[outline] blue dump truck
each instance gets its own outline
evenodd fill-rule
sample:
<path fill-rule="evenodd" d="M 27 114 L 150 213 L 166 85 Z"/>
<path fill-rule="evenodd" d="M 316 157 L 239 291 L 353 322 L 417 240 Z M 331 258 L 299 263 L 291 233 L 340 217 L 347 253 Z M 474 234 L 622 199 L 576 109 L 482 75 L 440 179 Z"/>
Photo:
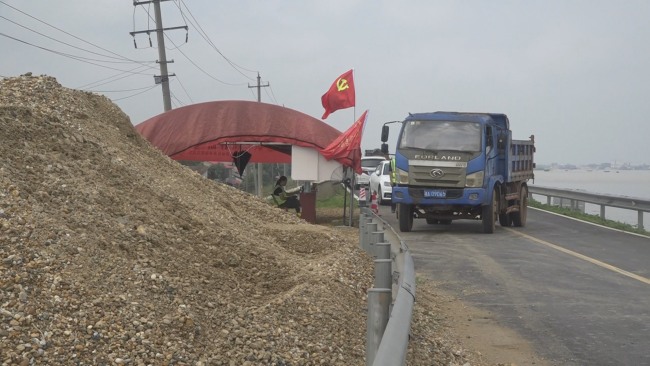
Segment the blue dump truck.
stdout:
<path fill-rule="evenodd" d="M 528 194 L 527 181 L 534 178 L 534 135 L 528 140 L 512 140 L 508 117 L 504 114 L 483 113 L 434 112 L 410 114 L 402 122 L 395 153 L 396 183 L 392 190 L 392 201 L 396 203 L 400 231 L 407 232 L 412 230 L 414 219 L 424 218 L 428 224 L 450 224 L 454 220 L 464 219 L 481 220 L 483 233 L 494 233 L 497 219 L 501 226 L 526 226 Z M 381 130 L 382 152 L 388 153 L 389 126 L 385 124 Z"/>

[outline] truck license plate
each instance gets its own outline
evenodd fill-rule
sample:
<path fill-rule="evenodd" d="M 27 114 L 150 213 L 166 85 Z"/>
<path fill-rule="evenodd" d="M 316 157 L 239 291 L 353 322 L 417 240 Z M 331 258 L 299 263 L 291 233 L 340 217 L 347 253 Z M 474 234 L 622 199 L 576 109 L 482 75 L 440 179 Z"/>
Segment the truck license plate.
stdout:
<path fill-rule="evenodd" d="M 442 190 L 425 190 L 424 193 L 424 197 L 427 198 L 445 198 L 446 196 L 446 191 Z"/>

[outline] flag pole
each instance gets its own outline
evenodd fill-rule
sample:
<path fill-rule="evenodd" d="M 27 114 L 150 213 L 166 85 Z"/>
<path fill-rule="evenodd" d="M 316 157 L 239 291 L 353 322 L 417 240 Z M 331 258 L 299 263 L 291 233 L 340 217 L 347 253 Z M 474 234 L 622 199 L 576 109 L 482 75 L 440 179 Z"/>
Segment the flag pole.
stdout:
<path fill-rule="evenodd" d="M 349 218 L 349 226 L 352 227 L 353 225 L 354 193 L 355 184 L 356 176 L 355 172 L 353 171 L 351 180 L 350 185 L 350 195 Z M 356 89 L 355 91 L 355 102 L 353 108 L 353 125 L 356 121 Z M 354 79 L 354 68 L 352 68 L 352 75 Z M 365 128 L 365 122 L 364 124 L 364 130 Z M 363 129 L 362 132 L 363 134 Z"/>

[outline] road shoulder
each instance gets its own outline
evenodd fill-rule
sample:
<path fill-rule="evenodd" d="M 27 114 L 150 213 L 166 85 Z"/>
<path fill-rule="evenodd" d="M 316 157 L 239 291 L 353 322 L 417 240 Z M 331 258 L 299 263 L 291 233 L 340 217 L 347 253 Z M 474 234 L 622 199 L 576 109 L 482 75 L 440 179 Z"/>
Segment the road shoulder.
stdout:
<path fill-rule="evenodd" d="M 500 365 L 508 366 L 523 365 L 550 366 L 550 362 L 537 355 L 530 343 L 515 331 L 499 324 L 490 312 L 466 304 L 456 297 L 446 293 L 438 287 L 436 281 L 418 273 L 416 289 L 416 303 L 412 323 L 412 341 L 422 341 L 419 337 L 426 336 L 433 337 L 433 342 L 437 348 L 438 357 L 446 360 L 450 364 L 464 365 L 468 363 L 473 366 Z M 418 350 L 416 345 L 413 351 L 418 358 L 423 357 L 427 350 L 423 349 Z"/>

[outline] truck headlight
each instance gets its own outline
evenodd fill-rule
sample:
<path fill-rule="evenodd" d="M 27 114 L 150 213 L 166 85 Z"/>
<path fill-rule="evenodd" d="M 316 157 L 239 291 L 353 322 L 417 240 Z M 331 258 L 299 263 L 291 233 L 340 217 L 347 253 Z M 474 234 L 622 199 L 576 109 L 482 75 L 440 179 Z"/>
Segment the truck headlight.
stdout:
<path fill-rule="evenodd" d="M 408 184 L 409 182 L 408 176 L 408 172 L 400 169 L 398 167 L 397 172 L 397 183 L 400 184 Z"/>
<path fill-rule="evenodd" d="M 474 173 L 466 175 L 466 180 L 465 187 L 476 188 L 483 187 L 484 173 L 483 171 L 479 171 Z"/>
<path fill-rule="evenodd" d="M 383 184 L 384 187 L 389 187 L 391 186 L 391 182 L 388 181 L 384 181 Z"/>

